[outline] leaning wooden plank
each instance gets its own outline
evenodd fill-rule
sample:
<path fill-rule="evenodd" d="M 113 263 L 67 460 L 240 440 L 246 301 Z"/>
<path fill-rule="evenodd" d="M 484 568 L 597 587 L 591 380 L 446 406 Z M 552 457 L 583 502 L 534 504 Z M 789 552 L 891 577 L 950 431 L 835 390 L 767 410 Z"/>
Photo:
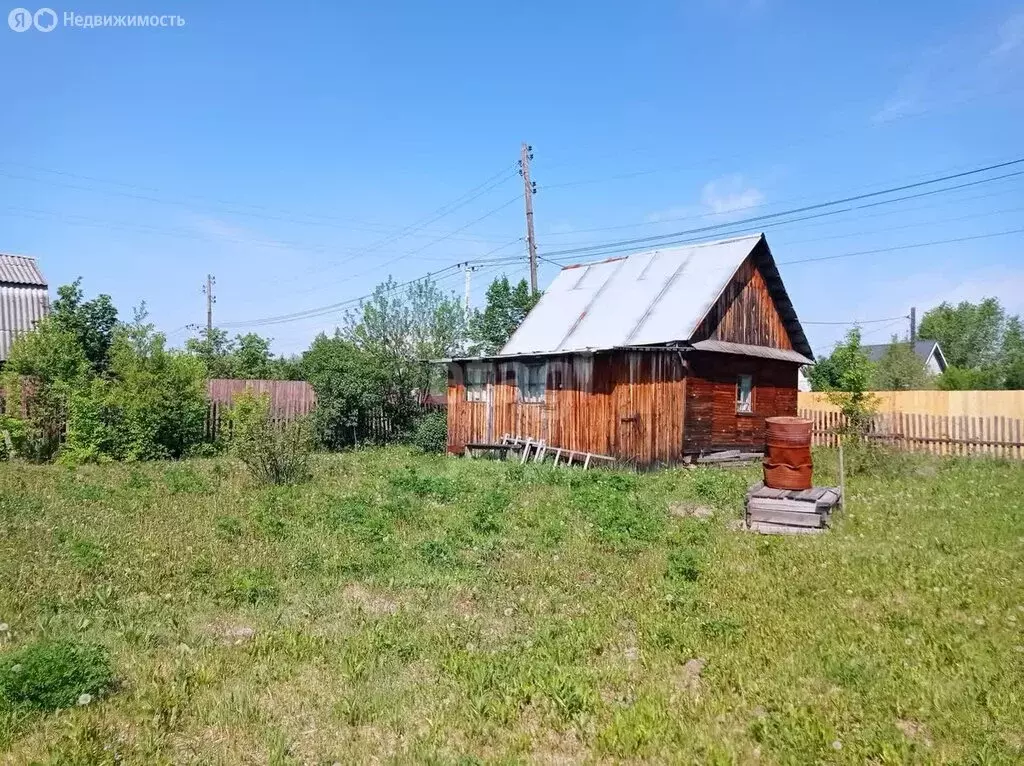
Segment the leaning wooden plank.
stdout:
<path fill-rule="evenodd" d="M 795 535 L 809 535 L 822 534 L 827 531 L 823 528 L 800 527 L 760 522 L 753 522 L 747 525 L 750 531 L 762 534 Z"/>
<path fill-rule="evenodd" d="M 765 510 L 751 507 L 748 511 L 749 521 L 754 522 L 759 522 L 781 524 L 804 527 L 820 527 L 825 526 L 824 520 L 820 514 L 812 514 Z"/>

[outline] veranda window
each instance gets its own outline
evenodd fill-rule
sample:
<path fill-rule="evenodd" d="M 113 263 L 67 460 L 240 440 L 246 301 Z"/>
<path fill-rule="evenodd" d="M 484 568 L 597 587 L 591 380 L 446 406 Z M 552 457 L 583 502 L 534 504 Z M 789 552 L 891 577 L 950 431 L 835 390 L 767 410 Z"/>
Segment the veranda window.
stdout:
<path fill-rule="evenodd" d="M 466 368 L 465 388 L 466 392 L 466 401 L 477 402 L 481 402 L 486 400 L 487 369 L 485 365 L 468 365 Z"/>
<path fill-rule="evenodd" d="M 519 389 L 520 401 L 530 403 L 541 403 L 545 401 L 547 366 L 546 361 L 536 363 L 527 363 L 520 365 L 517 376 Z"/>

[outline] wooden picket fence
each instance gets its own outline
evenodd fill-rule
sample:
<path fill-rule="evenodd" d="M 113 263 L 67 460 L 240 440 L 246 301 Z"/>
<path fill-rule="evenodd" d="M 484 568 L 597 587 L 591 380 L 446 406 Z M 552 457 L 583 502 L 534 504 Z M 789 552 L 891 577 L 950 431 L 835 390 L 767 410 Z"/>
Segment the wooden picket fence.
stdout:
<path fill-rule="evenodd" d="M 1024 420 L 999 416 L 982 417 L 935 415 L 898 412 L 883 412 L 872 416 L 867 435 L 897 449 L 943 455 L 984 455 L 1013 459 L 1024 459 Z M 838 446 L 837 432 L 846 422 L 841 412 L 801 409 L 799 415 L 812 421 L 812 444 L 816 446 Z"/>

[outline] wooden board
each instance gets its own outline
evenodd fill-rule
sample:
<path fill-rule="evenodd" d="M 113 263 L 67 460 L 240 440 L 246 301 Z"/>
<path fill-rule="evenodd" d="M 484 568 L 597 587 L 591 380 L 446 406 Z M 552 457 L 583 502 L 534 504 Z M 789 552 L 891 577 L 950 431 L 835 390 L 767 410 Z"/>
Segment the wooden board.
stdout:
<path fill-rule="evenodd" d="M 747 505 L 749 509 L 759 509 L 769 511 L 782 511 L 807 515 L 819 515 L 823 510 L 816 504 L 812 502 L 808 502 L 783 499 L 757 497 L 749 500 Z"/>
<path fill-rule="evenodd" d="M 825 519 L 821 514 L 811 513 L 805 513 L 754 508 L 749 508 L 748 513 L 748 522 L 759 522 L 804 527 L 823 527 L 827 525 Z"/>
<path fill-rule="evenodd" d="M 822 528 L 800 527 L 760 522 L 753 522 L 748 525 L 748 530 L 762 534 L 797 535 L 812 535 L 825 533 L 826 529 Z"/>

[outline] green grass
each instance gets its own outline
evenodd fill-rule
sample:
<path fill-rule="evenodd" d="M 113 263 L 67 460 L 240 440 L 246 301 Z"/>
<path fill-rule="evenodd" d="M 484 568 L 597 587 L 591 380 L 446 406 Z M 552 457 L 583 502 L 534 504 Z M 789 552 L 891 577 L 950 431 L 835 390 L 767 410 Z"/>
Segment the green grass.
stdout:
<path fill-rule="evenodd" d="M 0 623 L 0 663 L 29 647 L 64 641 L 104 648 L 115 680 L 89 703 L 51 712 L 0 698 L 0 750 L 10 762 L 299 763 L 367 761 L 441 763 L 622 761 L 814 763 L 1020 763 L 1024 756 L 1024 469 L 992 461 L 901 462 L 882 476 L 849 479 L 849 508 L 829 535 L 813 538 L 768 538 L 731 530 L 754 470 L 675 470 L 639 475 L 459 460 L 389 449 L 319 457 L 313 482 L 294 487 L 257 488 L 229 459 L 77 468 L 0 464 Z M 708 520 L 678 512 L 690 504 L 717 510 Z M 819 476 L 828 478 L 834 456 L 818 454 Z"/>

